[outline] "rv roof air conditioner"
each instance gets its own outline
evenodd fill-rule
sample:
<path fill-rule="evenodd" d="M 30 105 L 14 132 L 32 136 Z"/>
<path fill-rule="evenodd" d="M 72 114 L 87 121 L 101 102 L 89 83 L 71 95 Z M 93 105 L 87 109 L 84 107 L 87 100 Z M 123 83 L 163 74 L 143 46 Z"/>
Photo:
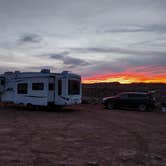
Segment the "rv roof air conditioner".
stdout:
<path fill-rule="evenodd" d="M 68 71 L 63 71 L 62 74 L 68 74 L 70 72 Z"/>
<path fill-rule="evenodd" d="M 4 73 L 6 75 L 12 75 L 14 73 L 9 71 Z"/>
<path fill-rule="evenodd" d="M 50 69 L 41 69 L 41 73 L 50 73 Z"/>
<path fill-rule="evenodd" d="M 15 71 L 15 74 L 20 74 L 22 72 L 18 71 Z"/>

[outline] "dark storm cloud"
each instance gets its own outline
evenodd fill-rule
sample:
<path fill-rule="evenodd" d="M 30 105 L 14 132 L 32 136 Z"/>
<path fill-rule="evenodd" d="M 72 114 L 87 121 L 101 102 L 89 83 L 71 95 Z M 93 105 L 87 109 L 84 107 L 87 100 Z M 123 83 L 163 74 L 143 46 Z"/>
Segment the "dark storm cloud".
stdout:
<path fill-rule="evenodd" d="M 40 36 L 37 34 L 30 33 L 28 34 L 24 34 L 19 38 L 19 42 L 22 43 L 40 43 L 42 39 L 41 36 Z"/>
<path fill-rule="evenodd" d="M 90 63 L 82 59 L 80 59 L 69 56 L 69 52 L 63 52 L 58 54 L 54 54 L 46 55 L 51 59 L 59 60 L 61 61 L 66 65 L 71 66 L 69 67 L 80 66 L 85 66 L 90 65 Z"/>

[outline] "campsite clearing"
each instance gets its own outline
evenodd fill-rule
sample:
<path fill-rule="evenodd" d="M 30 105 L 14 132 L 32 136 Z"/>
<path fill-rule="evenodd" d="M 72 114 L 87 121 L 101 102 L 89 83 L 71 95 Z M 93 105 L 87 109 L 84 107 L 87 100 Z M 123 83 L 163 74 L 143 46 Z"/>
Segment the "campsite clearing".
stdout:
<path fill-rule="evenodd" d="M 0 165 L 11 166 L 30 166 L 28 165 L 53 166 L 55 165 L 60 166 L 64 165 L 67 166 L 92 165 L 111 166 L 109 165 L 117 166 L 121 165 L 125 166 L 142 165 L 149 165 L 154 166 L 159 165 L 163 166 L 166 162 L 166 141 L 166 114 L 159 112 L 146 112 L 130 111 L 116 110 L 110 111 L 105 109 L 100 105 L 79 105 L 75 106 L 69 107 L 56 111 L 37 110 L 39 111 L 29 111 L 24 108 L 10 107 L 0 106 Z"/>

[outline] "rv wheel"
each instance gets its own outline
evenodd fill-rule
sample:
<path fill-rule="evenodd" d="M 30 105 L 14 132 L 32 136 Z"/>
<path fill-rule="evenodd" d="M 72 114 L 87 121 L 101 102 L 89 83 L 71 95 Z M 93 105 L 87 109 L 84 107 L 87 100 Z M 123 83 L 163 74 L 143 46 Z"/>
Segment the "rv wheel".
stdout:
<path fill-rule="evenodd" d="M 27 105 L 27 109 L 30 110 L 32 110 L 34 108 L 32 104 L 28 103 Z"/>

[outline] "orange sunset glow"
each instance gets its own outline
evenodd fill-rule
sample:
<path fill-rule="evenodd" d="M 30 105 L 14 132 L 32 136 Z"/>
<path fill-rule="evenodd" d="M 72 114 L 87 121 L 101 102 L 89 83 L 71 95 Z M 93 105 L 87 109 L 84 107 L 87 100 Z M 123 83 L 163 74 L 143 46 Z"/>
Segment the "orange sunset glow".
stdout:
<path fill-rule="evenodd" d="M 144 67 L 140 67 L 138 68 L 128 69 L 127 71 L 114 74 L 115 73 L 110 73 L 101 75 L 97 75 L 90 77 L 83 78 L 83 83 L 87 84 L 91 83 L 112 82 L 117 82 L 125 84 L 132 83 L 166 83 L 166 75 L 165 70 L 166 72 L 166 67 L 155 67 L 157 68 L 150 67 L 152 68 Z M 136 71 L 142 69 L 144 71 Z M 155 70 L 153 69 L 156 69 L 156 73 L 154 72 Z"/>

